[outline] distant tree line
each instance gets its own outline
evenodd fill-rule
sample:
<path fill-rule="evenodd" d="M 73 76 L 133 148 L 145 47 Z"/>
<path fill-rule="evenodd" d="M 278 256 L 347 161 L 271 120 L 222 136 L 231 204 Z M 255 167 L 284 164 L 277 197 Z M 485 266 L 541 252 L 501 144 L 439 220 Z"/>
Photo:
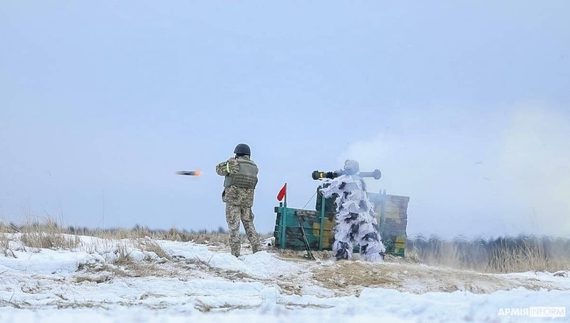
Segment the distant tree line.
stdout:
<path fill-rule="evenodd" d="M 34 222 L 23 224 L 18 224 L 11 222 L 7 225 L 0 221 L 0 227 L 3 231 L 22 232 L 27 227 L 34 226 L 38 227 L 45 226 L 49 226 L 63 230 L 71 234 L 84 234 L 89 235 L 93 233 L 102 232 L 135 231 L 142 231 L 152 233 L 166 233 L 176 228 L 172 228 L 168 230 L 160 229 L 152 229 L 147 226 L 142 226 L 137 224 L 130 229 L 118 227 L 114 228 L 94 228 L 75 226 L 68 226 L 65 228 L 53 221 L 47 221 L 44 223 Z M 222 234 L 229 232 L 224 227 L 220 226 L 216 229 L 199 229 L 197 230 L 193 229 L 189 230 L 185 229 L 176 229 L 176 231 L 187 234 L 211 234 L 215 233 Z"/>

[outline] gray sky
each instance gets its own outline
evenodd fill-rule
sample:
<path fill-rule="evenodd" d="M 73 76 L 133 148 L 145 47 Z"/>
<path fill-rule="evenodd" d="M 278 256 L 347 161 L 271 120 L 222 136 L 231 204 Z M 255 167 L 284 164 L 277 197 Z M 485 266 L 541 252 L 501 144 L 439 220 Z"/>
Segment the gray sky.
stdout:
<path fill-rule="evenodd" d="M 236 144 L 247 142 L 261 171 L 254 209 L 259 232 L 273 231 L 277 191 L 287 181 L 289 206 L 302 208 L 313 194 L 317 184 L 310 177 L 312 170 L 338 170 L 346 157 L 360 160 L 362 170 L 380 168 L 384 177 L 369 188 L 410 197 L 408 233 L 449 237 L 530 233 L 570 236 L 570 4 L 566 1 L 418 1 L 414 3 L 303 1 L 272 2 L 108 1 L 4 1 L 0 9 L 0 218 L 10 222 L 48 215 L 70 225 L 93 227 L 131 227 L 137 224 L 152 228 L 211 229 L 226 227 L 221 193 L 223 179 L 215 174 L 214 165 L 230 157 Z M 175 176 L 175 170 L 204 170 L 199 178 Z M 315 208 L 313 199 L 306 208 Z"/>

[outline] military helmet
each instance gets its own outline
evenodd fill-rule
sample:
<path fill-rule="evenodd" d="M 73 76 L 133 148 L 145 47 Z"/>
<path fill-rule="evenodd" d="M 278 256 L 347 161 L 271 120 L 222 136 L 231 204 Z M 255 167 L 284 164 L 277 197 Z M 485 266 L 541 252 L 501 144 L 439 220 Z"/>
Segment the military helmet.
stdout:
<path fill-rule="evenodd" d="M 251 156 L 251 152 L 250 147 L 246 144 L 241 143 L 237 145 L 234 150 L 234 153 L 239 156 L 246 155 Z"/>

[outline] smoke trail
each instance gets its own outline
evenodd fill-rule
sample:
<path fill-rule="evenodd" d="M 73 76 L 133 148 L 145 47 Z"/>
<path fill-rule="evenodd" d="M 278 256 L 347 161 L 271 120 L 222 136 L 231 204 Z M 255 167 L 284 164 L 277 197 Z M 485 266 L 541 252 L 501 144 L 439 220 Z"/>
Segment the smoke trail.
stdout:
<path fill-rule="evenodd" d="M 501 170 L 504 174 L 505 181 L 504 190 L 510 202 L 520 206 L 521 214 L 507 214 L 506 218 L 511 222 L 516 222 L 520 219 L 528 218 L 534 232 L 540 234 L 550 234 L 570 237 L 570 119 L 566 113 L 544 108 L 523 108 L 515 111 L 510 125 L 504 135 L 500 159 Z"/>
<path fill-rule="evenodd" d="M 368 181 L 369 190 L 387 189 L 389 194 L 410 196 L 408 234 L 434 234 L 451 237 L 459 235 L 472 236 L 481 236 L 527 233 L 568 236 L 570 231 L 570 145 L 565 138 L 570 138 L 570 123 L 563 111 L 541 108 L 514 108 L 490 112 L 468 113 L 442 109 L 411 113 L 401 113 L 389 122 L 392 126 L 379 133 L 376 137 L 354 143 L 339 157 L 339 164 L 349 157 L 358 160 L 363 171 L 379 168 L 383 173 L 381 181 Z"/>

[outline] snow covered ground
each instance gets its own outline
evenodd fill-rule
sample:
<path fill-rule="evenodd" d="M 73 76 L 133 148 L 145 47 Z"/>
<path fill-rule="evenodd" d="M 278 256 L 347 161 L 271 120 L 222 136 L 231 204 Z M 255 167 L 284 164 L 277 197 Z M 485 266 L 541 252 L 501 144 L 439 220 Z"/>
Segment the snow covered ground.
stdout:
<path fill-rule="evenodd" d="M 217 322 L 267 323 L 278 322 L 552 322 L 570 322 L 570 317 L 564 312 L 570 309 L 570 272 L 547 273 L 541 272 L 494 275 L 432 267 L 400 260 L 371 264 L 359 260 L 340 262 L 324 257 L 315 261 L 306 260 L 294 253 L 270 249 L 252 255 L 244 246 L 243 256 L 236 260 L 224 246 L 146 239 L 116 240 L 82 237 L 80 245 L 72 251 L 28 248 L 23 246 L 16 234 L 9 237 L 9 246 L 0 249 L 0 322 L 82 322 Z M 152 247 L 159 245 L 165 254 Z"/>

